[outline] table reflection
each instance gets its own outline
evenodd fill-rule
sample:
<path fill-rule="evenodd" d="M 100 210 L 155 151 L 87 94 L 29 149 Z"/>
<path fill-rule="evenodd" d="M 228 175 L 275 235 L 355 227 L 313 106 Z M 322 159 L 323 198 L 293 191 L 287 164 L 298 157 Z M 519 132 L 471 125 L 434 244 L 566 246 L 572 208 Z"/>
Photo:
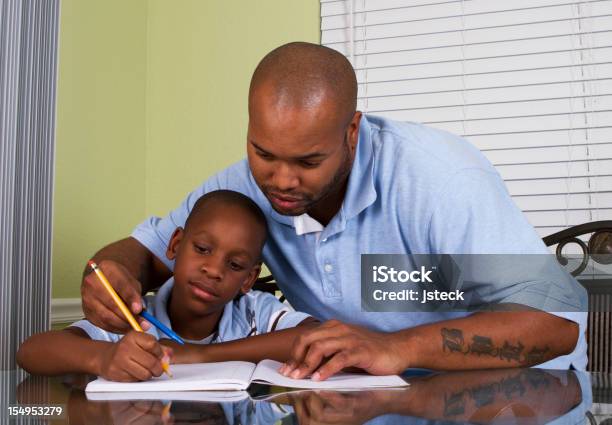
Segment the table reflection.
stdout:
<path fill-rule="evenodd" d="M 281 387 L 252 387 L 248 393 L 199 392 L 134 394 L 122 393 L 96 395 L 97 400 L 88 399 L 83 389 L 91 377 L 69 376 L 58 378 L 29 377 L 16 388 L 16 401 L 22 404 L 63 404 L 67 410 L 66 418 L 52 423 L 89 424 L 262 424 L 351 424 L 362 423 L 375 424 L 426 423 L 531 424 L 583 423 L 592 401 L 589 374 L 570 371 L 552 371 L 537 369 L 511 369 L 507 370 L 473 371 L 431 374 L 424 376 L 406 376 L 411 385 L 406 389 L 347 391 L 298 391 L 286 392 Z"/>

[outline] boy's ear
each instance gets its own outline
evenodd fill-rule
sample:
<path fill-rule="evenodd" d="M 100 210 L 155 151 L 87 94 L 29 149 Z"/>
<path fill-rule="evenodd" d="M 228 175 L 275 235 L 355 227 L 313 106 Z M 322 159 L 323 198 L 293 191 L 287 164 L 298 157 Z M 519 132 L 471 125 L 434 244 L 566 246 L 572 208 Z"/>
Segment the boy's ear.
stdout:
<path fill-rule="evenodd" d="M 256 263 L 258 264 L 254 265 L 249 274 L 247 278 L 241 287 L 240 291 L 245 295 L 248 291 L 249 292 L 259 276 L 261 269 L 262 264 L 260 263 Z"/>
<path fill-rule="evenodd" d="M 170 260 L 174 260 L 176 257 L 176 252 L 177 254 L 179 244 L 184 234 L 183 228 L 177 227 L 173 233 L 166 251 L 166 257 Z"/>

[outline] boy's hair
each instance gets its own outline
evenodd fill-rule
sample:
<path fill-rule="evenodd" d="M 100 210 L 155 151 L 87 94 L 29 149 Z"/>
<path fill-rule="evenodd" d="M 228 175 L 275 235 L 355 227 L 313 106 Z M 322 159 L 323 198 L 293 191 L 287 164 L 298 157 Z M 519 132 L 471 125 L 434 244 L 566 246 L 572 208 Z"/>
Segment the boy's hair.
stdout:
<path fill-rule="evenodd" d="M 195 203 L 185 223 L 185 230 L 187 230 L 190 222 L 202 212 L 206 207 L 216 203 L 237 206 L 252 216 L 261 227 L 264 233 L 264 242 L 268 234 L 268 228 L 265 216 L 257 204 L 250 198 L 238 192 L 229 190 L 216 190 L 207 193 L 200 197 Z"/>

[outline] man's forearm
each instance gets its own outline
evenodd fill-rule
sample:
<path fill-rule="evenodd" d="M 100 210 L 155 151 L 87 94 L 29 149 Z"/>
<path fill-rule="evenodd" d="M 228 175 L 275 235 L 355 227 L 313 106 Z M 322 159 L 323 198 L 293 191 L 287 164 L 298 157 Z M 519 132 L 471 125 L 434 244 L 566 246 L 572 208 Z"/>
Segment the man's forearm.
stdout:
<path fill-rule="evenodd" d="M 578 324 L 544 312 L 522 312 L 489 312 L 479 313 L 463 318 L 434 323 L 404 330 L 391 334 L 396 349 L 405 354 L 406 367 L 418 367 L 445 370 L 531 366 L 571 352 L 578 341 Z"/>
<path fill-rule="evenodd" d="M 163 263 L 158 259 L 145 247 L 132 237 L 129 237 L 107 245 L 94 255 L 93 260 L 98 264 L 104 260 L 108 260 L 116 262 L 124 266 L 133 276 L 137 280 L 141 283 L 143 294 L 158 287 L 171 276 L 171 273 Z M 85 276 L 91 272 L 91 268 L 87 265 L 82 276 Z"/>

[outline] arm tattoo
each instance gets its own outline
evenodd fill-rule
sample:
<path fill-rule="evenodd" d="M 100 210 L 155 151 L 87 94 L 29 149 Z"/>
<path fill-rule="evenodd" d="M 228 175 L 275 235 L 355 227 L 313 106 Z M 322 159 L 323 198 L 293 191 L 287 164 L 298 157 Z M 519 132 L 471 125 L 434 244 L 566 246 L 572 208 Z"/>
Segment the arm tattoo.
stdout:
<path fill-rule="evenodd" d="M 465 355 L 470 354 L 481 356 L 495 357 L 510 362 L 515 362 L 521 364 L 537 364 L 545 361 L 550 351 L 549 346 L 541 347 L 533 346 L 529 352 L 525 351 L 525 347 L 519 340 L 515 345 L 506 340 L 502 346 L 496 346 L 493 342 L 492 338 L 485 336 L 473 335 L 471 343 L 466 343 L 463 335 L 463 331 L 459 329 L 442 328 L 441 331 L 443 352 L 457 352 Z"/>

